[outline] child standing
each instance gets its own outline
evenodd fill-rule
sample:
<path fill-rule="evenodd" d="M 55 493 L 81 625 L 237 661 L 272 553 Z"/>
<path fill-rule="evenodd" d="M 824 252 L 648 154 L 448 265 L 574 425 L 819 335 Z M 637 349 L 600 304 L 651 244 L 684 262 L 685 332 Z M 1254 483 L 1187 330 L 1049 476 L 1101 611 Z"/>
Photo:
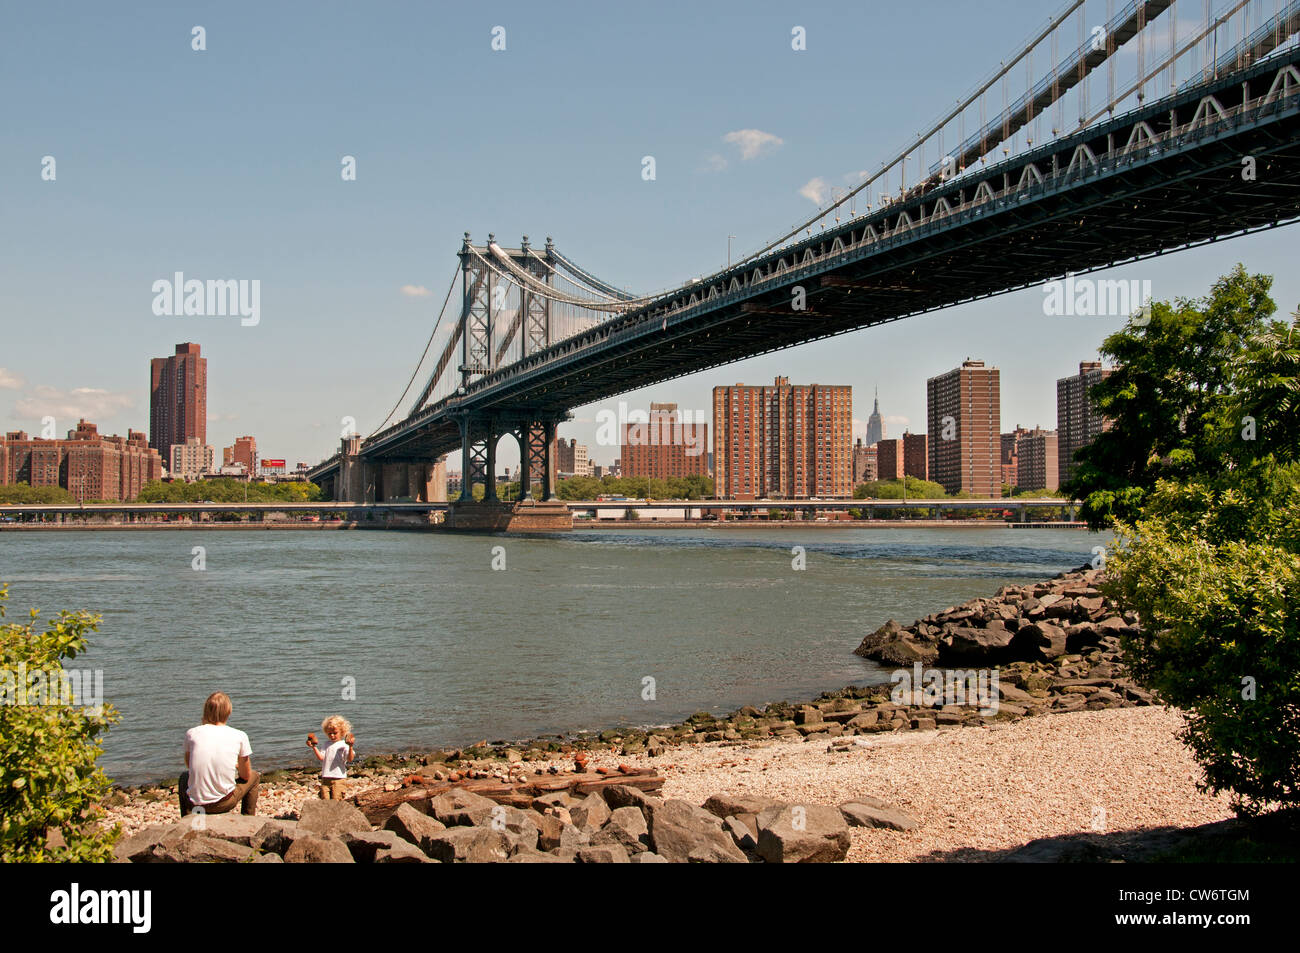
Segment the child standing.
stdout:
<path fill-rule="evenodd" d="M 348 763 L 355 759 L 354 740 L 349 721 L 335 714 L 322 721 L 322 729 L 331 742 L 323 752 L 318 746 L 314 735 L 309 734 L 307 743 L 322 763 L 319 798 L 339 800 L 343 799 Z"/>

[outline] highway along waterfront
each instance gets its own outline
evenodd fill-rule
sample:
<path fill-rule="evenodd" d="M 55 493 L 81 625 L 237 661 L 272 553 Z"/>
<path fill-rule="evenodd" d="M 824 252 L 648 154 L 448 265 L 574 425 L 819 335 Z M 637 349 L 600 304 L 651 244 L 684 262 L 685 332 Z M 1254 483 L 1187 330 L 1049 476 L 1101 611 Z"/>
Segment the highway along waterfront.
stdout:
<path fill-rule="evenodd" d="M 220 688 L 234 699 L 232 723 L 250 734 L 257 768 L 307 763 L 302 739 L 327 714 L 341 712 L 354 724 L 363 755 L 619 726 L 667 723 L 702 709 L 718 712 L 781 699 L 800 700 L 843 685 L 888 681 L 885 670 L 852 654 L 864 634 L 892 617 L 903 623 L 1012 583 L 1040 580 L 1087 563 L 1109 538 L 1075 529 L 832 529 L 772 529 L 727 535 L 698 529 L 599 530 L 546 538 L 432 533 L 104 533 L 0 534 L 0 579 L 10 584 L 9 620 L 22 620 L 33 605 L 47 618 L 61 609 L 84 609 L 104 616 L 89 653 L 69 666 L 102 670 L 104 697 L 121 711 L 122 721 L 108 733 L 102 764 L 122 783 L 159 778 L 179 771 L 183 732 L 198 721 L 204 697 Z"/>

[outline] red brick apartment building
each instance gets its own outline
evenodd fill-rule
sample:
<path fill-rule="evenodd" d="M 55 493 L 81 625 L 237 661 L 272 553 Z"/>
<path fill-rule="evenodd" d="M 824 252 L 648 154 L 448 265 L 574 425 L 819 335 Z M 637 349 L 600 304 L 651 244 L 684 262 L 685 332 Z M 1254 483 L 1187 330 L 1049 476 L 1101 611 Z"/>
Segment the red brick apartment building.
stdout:
<path fill-rule="evenodd" d="M 0 441 L 0 482 L 7 484 L 27 483 L 32 486 L 60 486 L 81 500 L 129 501 L 135 499 L 145 483 L 162 477 L 162 457 L 150 447 L 145 434 L 129 429 L 127 437 L 99 435 L 95 424 L 82 420 L 66 439 L 32 439 L 23 431 L 8 432 Z"/>
<path fill-rule="evenodd" d="M 743 499 L 770 498 L 850 498 L 853 491 L 852 394 L 850 385 L 790 385 L 788 378 L 777 377 L 773 386 L 748 386 L 741 384 L 714 388 L 714 450 L 715 492 L 720 498 Z"/>

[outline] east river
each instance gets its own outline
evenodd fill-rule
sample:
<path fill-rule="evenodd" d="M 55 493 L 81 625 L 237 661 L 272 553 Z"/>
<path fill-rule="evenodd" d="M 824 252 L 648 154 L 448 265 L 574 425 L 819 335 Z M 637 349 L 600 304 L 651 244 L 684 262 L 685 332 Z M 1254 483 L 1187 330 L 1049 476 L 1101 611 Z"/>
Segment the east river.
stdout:
<path fill-rule="evenodd" d="M 1088 562 L 1103 537 L 1075 529 L 591 530 L 553 538 L 496 537 L 390 531 L 185 531 L 0 533 L 0 581 L 10 584 L 7 622 L 23 621 L 33 605 L 47 618 L 61 609 L 84 609 L 103 616 L 90 651 L 67 667 L 102 670 L 104 696 L 123 716 L 106 737 L 102 765 L 121 783 L 158 778 L 180 770 L 184 730 L 199 722 L 204 697 L 220 688 L 234 699 L 233 724 L 250 734 L 256 768 L 309 763 L 303 739 L 327 714 L 340 713 L 352 721 L 362 755 L 620 726 L 669 723 L 702 709 L 720 713 L 777 700 L 801 700 L 843 685 L 888 681 L 883 669 L 851 654 L 864 635 L 892 617 L 903 623 L 1010 584 L 1043 579 Z"/>

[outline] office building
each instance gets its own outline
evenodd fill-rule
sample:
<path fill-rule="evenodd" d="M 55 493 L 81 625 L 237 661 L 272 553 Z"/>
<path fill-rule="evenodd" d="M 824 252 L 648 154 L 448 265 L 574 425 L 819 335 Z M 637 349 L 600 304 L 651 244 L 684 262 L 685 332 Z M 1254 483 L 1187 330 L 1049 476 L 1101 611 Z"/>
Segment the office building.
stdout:
<path fill-rule="evenodd" d="M 874 445 L 886 437 L 886 432 L 884 422 L 879 410 L 878 389 L 877 387 L 874 403 L 873 411 L 868 420 L 866 439 L 866 446 Z"/>

